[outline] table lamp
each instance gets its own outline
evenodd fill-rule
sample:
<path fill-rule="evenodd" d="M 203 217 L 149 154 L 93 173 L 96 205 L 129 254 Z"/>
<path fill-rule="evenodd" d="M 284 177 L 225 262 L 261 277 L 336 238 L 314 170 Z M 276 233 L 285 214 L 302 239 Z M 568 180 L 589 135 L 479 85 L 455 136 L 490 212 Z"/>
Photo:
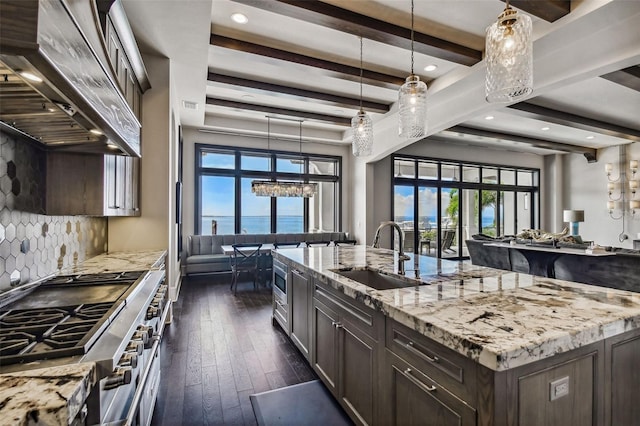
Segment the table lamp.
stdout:
<path fill-rule="evenodd" d="M 563 210 L 563 218 L 564 222 L 570 223 L 570 235 L 575 236 L 579 235 L 579 223 L 584 221 L 584 210 Z"/>

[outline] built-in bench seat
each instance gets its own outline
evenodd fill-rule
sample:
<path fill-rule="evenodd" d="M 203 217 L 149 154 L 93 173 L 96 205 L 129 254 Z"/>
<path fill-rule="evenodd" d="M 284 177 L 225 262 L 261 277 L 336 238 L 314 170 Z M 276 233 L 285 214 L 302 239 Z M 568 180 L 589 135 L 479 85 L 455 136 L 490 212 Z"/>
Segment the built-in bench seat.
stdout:
<path fill-rule="evenodd" d="M 344 232 L 325 232 L 323 233 L 287 233 L 265 234 L 235 234 L 213 235 L 192 235 L 188 237 L 187 248 L 187 255 L 185 261 L 185 274 L 218 273 L 231 272 L 229 257 L 223 253 L 222 246 L 235 244 L 250 243 L 272 244 L 286 242 L 300 242 L 302 247 L 307 241 L 344 241 L 348 239 Z"/>

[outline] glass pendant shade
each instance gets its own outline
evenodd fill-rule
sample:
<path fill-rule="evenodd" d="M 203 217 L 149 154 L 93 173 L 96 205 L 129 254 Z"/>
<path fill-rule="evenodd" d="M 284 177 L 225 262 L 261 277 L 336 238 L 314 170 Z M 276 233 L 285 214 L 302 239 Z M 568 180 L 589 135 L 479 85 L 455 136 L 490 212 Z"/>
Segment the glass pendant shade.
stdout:
<path fill-rule="evenodd" d="M 507 4 L 507 6 L 496 22 L 487 28 L 485 56 L 486 68 L 486 101 L 491 102 L 510 102 L 525 97 L 533 91 L 532 25 L 530 16 L 519 14 Z"/>
<path fill-rule="evenodd" d="M 373 126 L 371 118 L 362 109 L 351 121 L 351 127 L 353 135 L 352 148 L 352 152 L 355 157 L 371 155 L 373 143 Z"/>
<path fill-rule="evenodd" d="M 415 138 L 425 136 L 426 132 L 427 94 L 427 85 L 416 75 L 412 74 L 407 77 L 405 82 L 401 87 L 399 93 L 399 136 L 405 138 Z"/>
<path fill-rule="evenodd" d="M 251 185 L 253 193 L 257 196 L 280 197 L 302 197 L 307 198 L 311 197 L 317 193 L 318 187 L 317 183 L 287 182 L 282 182 L 254 180 Z"/>

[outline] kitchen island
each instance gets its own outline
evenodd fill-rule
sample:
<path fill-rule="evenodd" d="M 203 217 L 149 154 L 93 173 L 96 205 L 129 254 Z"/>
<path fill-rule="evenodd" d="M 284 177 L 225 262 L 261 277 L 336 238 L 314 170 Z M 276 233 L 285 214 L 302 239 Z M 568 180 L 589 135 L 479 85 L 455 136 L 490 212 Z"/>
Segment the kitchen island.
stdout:
<path fill-rule="evenodd" d="M 638 420 L 640 400 L 636 392 L 628 392 L 640 385 L 638 377 L 628 375 L 640 362 L 640 294 L 419 256 L 405 262 L 407 271 L 404 277 L 392 276 L 398 271 L 397 252 L 356 246 L 284 250 L 274 253 L 275 258 L 286 263 L 309 283 L 308 338 L 300 330 L 300 309 L 295 307 L 299 278 L 292 276 L 292 339 L 300 348 L 300 342 L 307 342 L 310 363 L 338 398 L 357 423 L 400 423 L 407 420 L 407 410 L 421 410 L 426 415 L 447 412 L 440 423 L 483 424 L 539 424 L 626 424 Z M 359 327 L 348 327 L 349 321 L 342 321 L 340 304 L 355 313 L 350 321 L 357 324 L 360 317 L 371 328 L 361 340 L 370 351 L 371 363 L 359 376 L 368 371 L 373 375 L 370 398 L 357 409 L 357 398 L 345 394 L 349 377 L 329 377 L 332 366 L 323 350 L 323 314 L 332 319 L 325 324 L 346 332 L 329 337 L 343 342 L 338 347 L 348 347 L 344 342 Z M 377 290 L 345 276 L 350 275 L 363 281 L 387 275 L 395 279 L 400 287 Z M 423 401 L 411 403 L 419 392 L 409 392 L 410 386 L 422 391 L 431 402 L 432 412 L 423 408 L 431 406 Z M 338 370 L 345 371 L 346 354 L 342 353 L 337 356 Z"/>

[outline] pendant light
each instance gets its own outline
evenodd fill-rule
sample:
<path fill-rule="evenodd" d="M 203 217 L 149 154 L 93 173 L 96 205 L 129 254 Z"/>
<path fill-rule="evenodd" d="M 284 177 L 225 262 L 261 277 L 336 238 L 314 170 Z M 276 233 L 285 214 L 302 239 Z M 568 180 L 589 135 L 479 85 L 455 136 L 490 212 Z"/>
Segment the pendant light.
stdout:
<path fill-rule="evenodd" d="M 317 193 L 318 187 L 317 183 L 304 183 L 302 166 L 305 162 L 300 159 L 300 182 L 275 181 L 257 180 L 253 180 L 251 184 L 251 190 L 256 196 L 279 197 L 303 197 L 307 198 L 311 197 Z M 302 157 L 302 119 L 299 122 L 299 137 L 300 157 Z M 268 151 L 270 151 L 270 121 L 271 117 L 267 117 L 268 121 Z"/>
<path fill-rule="evenodd" d="M 511 8 L 507 0 L 505 9 L 499 16 L 496 22 L 487 28 L 485 56 L 486 68 L 486 101 L 491 102 L 511 102 L 529 95 L 533 90 L 532 24 L 530 16 L 519 14 Z"/>
<path fill-rule="evenodd" d="M 407 77 L 405 82 L 401 87 L 399 93 L 399 136 L 405 138 L 415 138 L 425 136 L 426 132 L 426 117 L 427 107 L 426 103 L 427 85 L 420 80 L 419 76 L 414 74 L 414 1 L 411 1 L 411 74 Z"/>
<path fill-rule="evenodd" d="M 360 36 L 360 110 L 356 116 L 351 119 L 351 127 L 353 135 L 352 148 L 353 155 L 357 157 L 371 155 L 373 143 L 373 125 L 371 119 L 363 109 L 362 104 L 363 94 L 362 96 L 363 60 L 363 40 Z"/>

